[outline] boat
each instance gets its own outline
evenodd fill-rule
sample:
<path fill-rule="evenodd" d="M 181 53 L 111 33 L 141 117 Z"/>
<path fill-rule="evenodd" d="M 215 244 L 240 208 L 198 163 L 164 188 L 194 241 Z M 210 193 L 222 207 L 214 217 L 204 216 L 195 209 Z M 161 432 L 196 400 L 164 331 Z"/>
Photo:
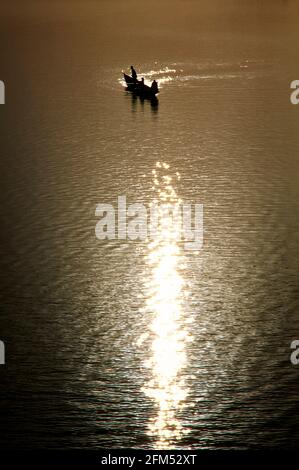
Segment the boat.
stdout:
<path fill-rule="evenodd" d="M 141 97 L 150 99 L 154 99 L 156 98 L 156 94 L 159 93 L 158 87 L 155 91 L 150 87 L 149 86 L 144 84 L 140 79 L 140 81 L 124 73 L 124 79 L 126 83 L 127 87 L 127 90 Z"/>
<path fill-rule="evenodd" d="M 139 83 L 140 83 L 142 82 L 138 82 L 138 80 L 124 73 L 124 75 L 123 73 L 125 81 L 127 85 L 127 86 L 131 85 L 135 85 L 134 86 Z"/>

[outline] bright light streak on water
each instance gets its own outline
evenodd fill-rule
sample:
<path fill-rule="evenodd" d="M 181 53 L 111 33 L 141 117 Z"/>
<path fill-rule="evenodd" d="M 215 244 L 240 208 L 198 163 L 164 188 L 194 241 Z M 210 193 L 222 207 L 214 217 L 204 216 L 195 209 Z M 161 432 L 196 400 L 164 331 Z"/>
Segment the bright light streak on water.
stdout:
<path fill-rule="evenodd" d="M 188 394 L 188 389 L 185 382 L 183 372 L 188 360 L 187 356 L 186 345 L 191 339 L 185 326 L 183 307 L 184 288 L 185 284 L 181 273 L 183 266 L 183 257 L 177 241 L 181 227 L 171 212 L 166 210 L 164 204 L 173 204 L 176 209 L 180 202 L 172 183 L 172 177 L 168 173 L 169 165 L 157 162 L 153 174 L 154 186 L 157 196 L 153 203 L 159 204 L 159 220 L 156 239 L 148 245 L 147 262 L 151 272 L 151 276 L 147 283 L 147 290 L 148 294 L 147 305 L 148 314 L 153 316 L 150 326 L 152 338 L 150 357 L 144 364 L 151 370 L 151 377 L 142 390 L 147 396 L 156 402 L 156 414 L 150 421 L 148 425 L 148 434 L 155 439 L 155 448 L 167 448 L 180 439 L 186 432 L 177 416 L 177 412 L 182 408 Z"/>

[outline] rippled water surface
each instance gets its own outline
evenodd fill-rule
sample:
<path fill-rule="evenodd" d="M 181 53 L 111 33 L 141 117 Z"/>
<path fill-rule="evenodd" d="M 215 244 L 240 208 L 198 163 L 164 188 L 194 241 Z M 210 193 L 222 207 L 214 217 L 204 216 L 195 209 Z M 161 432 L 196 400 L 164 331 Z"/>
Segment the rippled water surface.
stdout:
<path fill-rule="evenodd" d="M 1 133 L 1 222 L 3 243 L 1 285 L 1 339 L 6 343 L 7 365 L 1 369 L 1 444 L 7 447 L 92 448 L 134 447 L 143 448 L 212 448 L 295 447 L 298 443 L 298 369 L 290 364 L 290 342 L 299 338 L 298 306 L 299 170 L 299 107 L 290 105 L 290 81 L 299 79 L 298 60 L 299 11 L 297 2 L 240 2 L 200 1 L 120 2 L 59 2 L 43 2 L 44 9 L 30 1 L 27 12 L 6 7 L 1 23 L 2 71 L 7 91 L 7 103 L 0 111 Z M 173 235 L 167 220 L 155 241 L 97 240 L 95 208 L 100 203 L 117 204 L 119 196 L 126 196 L 128 204 L 143 203 L 146 207 L 161 202 L 204 204 L 204 237 L 202 250 L 187 250 Z M 133 64 L 148 84 L 155 78 L 161 87 L 158 104 L 140 100 L 125 91 L 121 72 Z"/>

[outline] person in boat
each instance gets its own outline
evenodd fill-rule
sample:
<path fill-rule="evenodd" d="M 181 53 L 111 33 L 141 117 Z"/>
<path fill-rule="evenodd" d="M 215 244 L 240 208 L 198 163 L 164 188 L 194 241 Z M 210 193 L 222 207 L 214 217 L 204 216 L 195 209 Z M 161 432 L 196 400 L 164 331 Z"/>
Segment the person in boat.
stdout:
<path fill-rule="evenodd" d="M 140 82 L 140 86 L 142 90 L 143 89 L 145 85 L 144 80 L 144 78 L 142 77 Z"/>
<path fill-rule="evenodd" d="M 136 71 L 132 65 L 131 68 L 131 75 L 134 80 L 137 80 L 137 75 Z"/>
<path fill-rule="evenodd" d="M 154 94 L 158 93 L 158 84 L 156 80 L 155 79 L 152 83 L 151 88 L 152 93 Z"/>

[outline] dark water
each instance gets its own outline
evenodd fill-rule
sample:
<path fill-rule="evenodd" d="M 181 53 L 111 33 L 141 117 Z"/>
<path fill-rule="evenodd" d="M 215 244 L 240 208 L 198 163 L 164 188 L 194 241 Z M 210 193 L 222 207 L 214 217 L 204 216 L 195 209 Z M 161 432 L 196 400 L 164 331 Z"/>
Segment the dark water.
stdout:
<path fill-rule="evenodd" d="M 6 84 L 7 104 L 0 109 L 1 131 L 1 303 L 0 338 L 5 342 L 7 364 L 1 367 L 0 414 L 1 446 L 5 448 L 96 448 L 106 447 L 248 448 L 296 447 L 299 439 L 298 404 L 299 368 L 290 364 L 290 342 L 299 338 L 299 259 L 298 252 L 299 230 L 299 135 L 298 130 L 299 108 L 290 104 L 290 81 L 299 79 L 298 60 L 299 7 L 297 1 L 176 1 L 142 2 L 116 0 L 92 2 L 27 2 L 26 10 L 19 1 L 7 2 L 0 20 L 1 78 Z M 129 203 L 142 202 L 147 205 L 165 191 L 179 199 L 204 205 L 204 245 L 200 251 L 186 251 L 177 243 L 166 246 L 129 240 L 97 241 L 95 209 L 100 202 L 116 205 L 118 196 L 126 195 Z M 132 61 L 145 80 L 157 79 L 161 88 L 158 106 L 128 95 L 121 83 L 121 70 L 127 70 Z"/>

